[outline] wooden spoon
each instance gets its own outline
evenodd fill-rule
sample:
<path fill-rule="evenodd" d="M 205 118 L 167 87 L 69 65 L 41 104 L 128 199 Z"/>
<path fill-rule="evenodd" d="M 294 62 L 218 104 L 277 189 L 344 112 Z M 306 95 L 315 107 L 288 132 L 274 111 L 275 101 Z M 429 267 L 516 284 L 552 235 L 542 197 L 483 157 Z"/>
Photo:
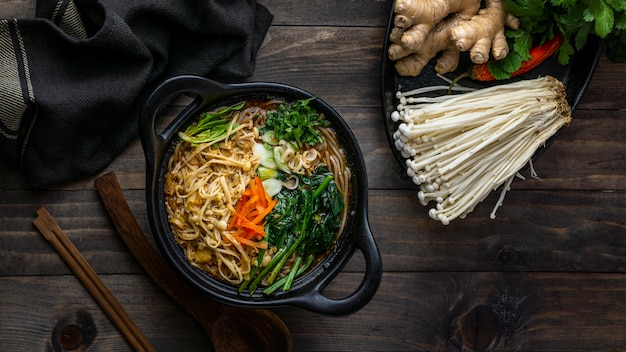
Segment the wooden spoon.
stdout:
<path fill-rule="evenodd" d="M 121 237 L 137 260 L 156 283 L 171 297 L 194 317 L 202 326 L 212 342 L 215 351 L 267 351 L 292 352 L 292 341 L 290 333 L 283 321 L 274 313 L 265 309 L 254 309 L 242 308 L 221 304 L 206 297 L 185 281 L 166 263 L 147 240 L 144 233 L 129 207 L 115 174 L 111 172 L 96 179 L 95 186 L 98 191 L 108 213 Z"/>

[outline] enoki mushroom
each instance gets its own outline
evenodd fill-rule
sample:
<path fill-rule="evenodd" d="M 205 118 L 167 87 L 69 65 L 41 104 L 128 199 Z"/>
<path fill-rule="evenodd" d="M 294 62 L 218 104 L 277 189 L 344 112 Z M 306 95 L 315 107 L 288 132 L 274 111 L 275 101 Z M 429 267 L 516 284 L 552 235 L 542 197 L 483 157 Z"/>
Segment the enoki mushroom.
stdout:
<path fill-rule="evenodd" d="M 428 88 L 397 94 L 400 104 L 390 117 L 395 121 L 402 121 L 394 135 L 395 146 L 406 159 L 407 173 L 420 188 L 417 196 L 423 206 L 435 201 L 435 207 L 429 210 L 430 217 L 446 224 L 458 217 L 463 218 L 468 214 L 493 191 L 503 185 L 502 193 L 490 216 L 494 219 L 496 210 L 501 204 L 505 194 L 518 171 L 530 161 L 535 151 L 560 129 L 571 121 L 571 109 L 565 97 L 565 88 L 559 80 L 550 76 L 529 80 L 524 80 L 458 94 L 448 94 L 432 98 L 424 96 L 431 89 L 448 89 L 448 87 Z M 459 86 L 454 90 L 468 91 Z"/>

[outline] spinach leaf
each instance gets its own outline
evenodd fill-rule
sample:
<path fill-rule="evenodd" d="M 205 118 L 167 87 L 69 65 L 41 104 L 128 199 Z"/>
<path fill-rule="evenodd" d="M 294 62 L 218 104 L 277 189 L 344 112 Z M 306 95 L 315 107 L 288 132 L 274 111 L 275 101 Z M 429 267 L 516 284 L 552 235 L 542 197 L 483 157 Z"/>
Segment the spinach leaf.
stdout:
<path fill-rule="evenodd" d="M 300 221 L 301 215 L 298 210 L 302 201 L 302 194 L 296 190 L 284 189 L 276 195 L 277 203 L 267 219 L 266 226 L 267 239 L 268 243 L 278 248 L 284 246 L 285 240 L 289 237 L 295 237 L 298 231 L 297 228 Z"/>
<path fill-rule="evenodd" d="M 339 215 L 345 206 L 340 192 L 332 175 L 325 166 L 319 166 L 311 177 L 300 176 L 298 189 L 291 190 L 283 189 L 276 197 L 277 203 L 267 219 L 266 226 L 267 239 L 269 244 L 277 248 L 277 254 L 259 276 L 255 277 L 250 286 L 251 293 L 266 274 L 268 284 L 273 284 L 277 274 L 291 254 L 296 252 L 296 265 L 291 269 L 299 271 L 292 273 L 286 280 L 278 280 L 281 285 L 273 285 L 264 291 L 265 294 L 270 294 L 283 284 L 283 290 L 288 290 L 294 277 L 301 275 L 305 270 L 300 270 L 311 265 L 312 258 L 329 250 L 334 242 L 336 233 L 340 225 Z M 304 259 L 305 264 L 302 268 L 298 267 Z"/>
<path fill-rule="evenodd" d="M 310 254 L 319 254 L 329 249 L 332 244 L 335 234 L 340 225 L 338 217 L 344 206 L 342 195 L 338 189 L 332 175 L 326 167 L 322 166 L 317 169 L 314 175 L 310 177 L 300 176 L 299 187 L 294 190 L 283 189 L 276 197 L 277 203 L 273 210 L 269 215 L 266 224 L 266 232 L 268 236 L 268 243 L 279 248 L 284 244 L 286 238 L 300 236 L 303 229 L 308 233 L 303 234 L 309 238 L 303 243 L 298 252 L 303 256 Z M 321 189 L 320 193 L 314 197 L 315 191 Z M 310 218 L 307 225 L 302 223 Z"/>

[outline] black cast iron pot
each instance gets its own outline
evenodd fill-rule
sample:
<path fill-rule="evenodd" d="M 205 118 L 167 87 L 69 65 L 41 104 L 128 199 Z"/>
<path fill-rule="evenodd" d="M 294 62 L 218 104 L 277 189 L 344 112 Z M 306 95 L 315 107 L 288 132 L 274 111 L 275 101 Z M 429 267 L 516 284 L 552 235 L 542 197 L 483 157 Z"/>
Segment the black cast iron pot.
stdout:
<path fill-rule="evenodd" d="M 380 255 L 368 224 L 367 211 L 367 195 L 368 189 L 365 165 L 357 141 L 348 126 L 336 111 L 319 99 L 314 99 L 311 106 L 325 115 L 336 132 L 339 140 L 346 152 L 347 160 L 352 171 L 351 192 L 348 207 L 348 220 L 343 234 L 338 238 L 333 250 L 306 274 L 294 281 L 292 288 L 286 292 L 277 292 L 268 297 L 259 292 L 251 296 L 246 292 L 239 294 L 236 287 L 219 281 L 208 274 L 190 265 L 174 238 L 168 222 L 163 192 L 167 163 L 178 140 L 177 133 L 196 120 L 201 112 L 255 98 L 279 97 L 290 101 L 315 97 L 309 93 L 291 86 L 273 83 L 255 83 L 223 84 L 197 76 L 180 76 L 168 80 L 158 87 L 146 101 L 140 120 L 140 136 L 147 163 L 147 177 L 146 192 L 149 221 L 156 242 L 165 259 L 188 281 L 211 298 L 223 303 L 246 307 L 298 306 L 314 312 L 331 315 L 343 315 L 353 313 L 367 304 L 375 294 L 382 278 L 382 265 Z M 322 292 L 357 251 L 361 250 L 365 260 L 366 270 L 360 286 L 349 296 L 339 299 L 329 298 Z M 157 131 L 156 122 L 162 108 L 170 101 L 182 94 L 191 95 L 195 99 L 162 131 Z"/>

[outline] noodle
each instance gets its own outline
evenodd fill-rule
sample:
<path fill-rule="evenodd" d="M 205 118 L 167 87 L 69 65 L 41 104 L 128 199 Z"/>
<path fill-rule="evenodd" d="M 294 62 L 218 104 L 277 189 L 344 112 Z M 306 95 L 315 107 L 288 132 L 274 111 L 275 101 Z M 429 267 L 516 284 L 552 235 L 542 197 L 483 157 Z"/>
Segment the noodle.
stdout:
<path fill-rule="evenodd" d="M 192 266 L 209 273 L 220 280 L 237 285 L 248 278 L 257 260 L 266 264 L 277 249 L 271 248 L 260 258 L 259 249 L 239 242 L 227 227 L 236 211 L 237 203 L 254 177 L 260 164 L 259 158 L 253 153 L 253 146 L 260 140 L 258 127 L 265 122 L 265 109 L 248 102 L 243 110 L 230 112 L 231 125 L 224 136 L 214 141 L 195 145 L 182 140 L 177 144 L 168 163 L 165 185 L 166 206 L 172 231 L 177 242 L 184 251 L 185 256 Z M 320 128 L 325 141 L 317 146 L 296 151 L 291 144 L 286 142 L 281 144 L 286 163 L 294 173 L 310 176 L 319 165 L 326 165 L 333 175 L 344 202 L 347 205 L 351 174 L 343 150 L 339 145 L 333 131 L 328 128 Z M 344 206 L 340 218 L 340 227 L 336 234 L 341 234 L 347 218 L 347 206 Z M 271 106 L 277 103 L 269 101 L 265 103 Z"/>
<path fill-rule="evenodd" d="M 176 147 L 169 164 L 165 192 L 167 196 L 167 207 L 170 219 L 178 219 L 173 228 L 177 241 L 185 251 L 185 255 L 194 266 L 213 274 L 218 273 L 221 278 L 230 282 L 240 282 L 249 269 L 250 265 L 249 253 L 233 240 L 223 235 L 224 223 L 228 223 L 234 210 L 234 205 L 241 196 L 254 174 L 258 161 L 251 150 L 254 138 L 252 119 L 230 131 L 226 138 L 216 146 L 206 143 L 194 147 L 190 144 L 181 142 Z M 197 255 L 197 251 L 206 251 L 208 247 L 214 249 L 214 260 L 206 260 L 204 254 Z"/>
<path fill-rule="evenodd" d="M 325 128 L 321 130 L 326 142 L 326 149 L 324 161 L 328 166 L 330 171 L 335 177 L 335 181 L 339 190 L 343 197 L 344 204 L 346 204 L 342 211 L 341 216 L 340 227 L 337 233 L 339 234 L 343 232 L 343 229 L 347 220 L 347 216 L 350 179 L 352 175 L 350 169 L 346 167 L 347 163 L 344 150 L 339 145 L 335 133 L 330 129 Z"/>

